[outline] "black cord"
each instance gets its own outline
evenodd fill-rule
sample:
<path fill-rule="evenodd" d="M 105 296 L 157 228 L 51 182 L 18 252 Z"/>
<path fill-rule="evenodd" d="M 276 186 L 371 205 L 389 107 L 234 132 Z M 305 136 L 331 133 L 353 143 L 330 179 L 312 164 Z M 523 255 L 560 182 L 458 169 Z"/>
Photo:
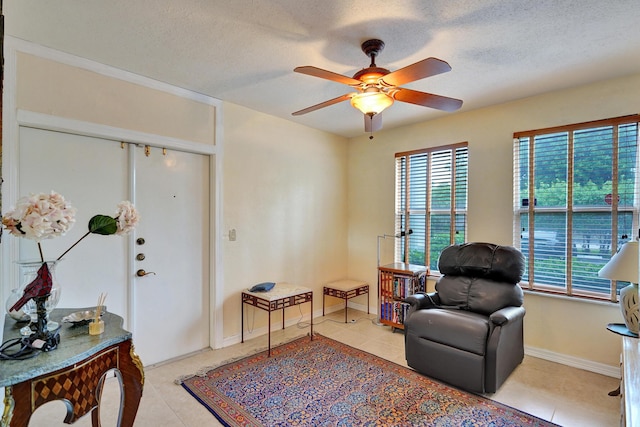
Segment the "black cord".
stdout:
<path fill-rule="evenodd" d="M 20 338 L 15 338 L 5 341 L 0 347 L 0 360 L 23 360 L 32 358 L 41 353 L 41 350 L 34 348 L 29 337 L 22 337 Z M 12 350 L 14 346 L 19 348 L 16 350 Z"/>
<path fill-rule="evenodd" d="M 41 339 L 34 336 L 35 334 L 29 336 L 10 339 L 0 345 L 0 360 L 23 360 L 35 357 L 41 353 L 56 349 L 60 341 L 60 336 L 57 330 L 52 333 L 48 334 Z M 14 349 L 14 347 L 18 347 L 18 349 Z"/>

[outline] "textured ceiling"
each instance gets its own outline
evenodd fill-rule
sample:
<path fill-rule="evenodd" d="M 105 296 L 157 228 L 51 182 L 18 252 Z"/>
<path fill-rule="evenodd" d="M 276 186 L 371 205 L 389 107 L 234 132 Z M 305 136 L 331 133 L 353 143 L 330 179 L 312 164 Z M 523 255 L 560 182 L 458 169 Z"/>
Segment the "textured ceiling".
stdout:
<path fill-rule="evenodd" d="M 381 38 L 387 46 L 375 62 L 392 71 L 431 56 L 449 62 L 453 71 L 404 85 L 408 88 L 463 99 L 463 111 L 591 82 L 640 72 L 640 2 L 636 0 L 466 0 L 462 1 L 438 0 L 111 0 L 4 0 L 5 34 L 103 63 L 318 129 L 349 137 L 363 134 L 363 116 L 346 101 L 302 116 L 292 117 L 293 112 L 352 91 L 348 86 L 292 72 L 296 66 L 310 65 L 350 76 L 370 63 L 359 47 L 368 38 Z M 385 129 L 453 114 L 398 102 L 383 113 Z"/>

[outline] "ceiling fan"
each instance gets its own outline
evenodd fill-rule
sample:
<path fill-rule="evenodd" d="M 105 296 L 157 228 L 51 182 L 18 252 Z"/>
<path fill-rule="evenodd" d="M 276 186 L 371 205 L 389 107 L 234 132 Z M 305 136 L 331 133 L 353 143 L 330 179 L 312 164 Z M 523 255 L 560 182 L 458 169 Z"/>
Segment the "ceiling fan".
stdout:
<path fill-rule="evenodd" d="M 395 100 L 450 112 L 459 109 L 462 104 L 462 100 L 442 96 L 403 88 L 400 85 L 452 70 L 447 62 L 431 57 L 392 72 L 387 69 L 376 66 L 375 59 L 383 49 L 385 45 L 382 40 L 370 39 L 361 44 L 362 51 L 372 60 L 370 66 L 359 71 L 352 77 L 346 76 L 311 66 L 303 66 L 295 68 L 294 72 L 300 73 L 329 80 L 348 85 L 357 90 L 357 92 L 348 93 L 338 97 L 292 113 L 296 117 L 349 99 L 352 106 L 364 113 L 365 125 L 365 132 L 379 131 L 382 127 L 382 111 L 393 104 Z"/>

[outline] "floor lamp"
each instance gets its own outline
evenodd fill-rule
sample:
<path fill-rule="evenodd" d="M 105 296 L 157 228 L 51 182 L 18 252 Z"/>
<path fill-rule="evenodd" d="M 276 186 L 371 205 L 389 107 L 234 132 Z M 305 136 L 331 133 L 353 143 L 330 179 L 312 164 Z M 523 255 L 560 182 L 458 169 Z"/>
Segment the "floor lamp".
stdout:
<path fill-rule="evenodd" d="M 380 273 L 379 269 L 380 265 L 380 250 L 381 240 L 389 238 L 395 238 L 395 239 L 404 237 L 413 233 L 413 229 L 409 229 L 407 232 L 403 231 L 399 233 L 394 235 L 388 234 L 378 235 L 377 238 L 377 310 L 378 315 L 376 321 L 374 324 L 378 326 L 384 326 L 381 322 L 380 290 Z"/>

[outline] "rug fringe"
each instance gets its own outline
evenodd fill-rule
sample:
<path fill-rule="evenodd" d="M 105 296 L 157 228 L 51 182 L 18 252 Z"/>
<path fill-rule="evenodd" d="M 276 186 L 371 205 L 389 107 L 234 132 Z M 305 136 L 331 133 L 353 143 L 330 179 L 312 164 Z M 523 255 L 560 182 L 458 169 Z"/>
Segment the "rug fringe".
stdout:
<path fill-rule="evenodd" d="M 194 377 L 206 377 L 207 373 L 214 369 L 237 361 L 242 359 L 268 350 L 268 346 L 264 346 L 255 349 L 250 352 L 218 362 L 214 365 L 205 366 L 197 370 L 195 373 L 182 375 L 178 377 L 174 380 L 174 384 L 178 385 L 182 385 L 184 381 Z M 308 337 L 309 333 L 291 339 L 278 342 L 272 345 L 272 348 L 290 343 L 301 338 Z M 314 332 L 314 337 L 318 336 L 318 334 Z"/>

